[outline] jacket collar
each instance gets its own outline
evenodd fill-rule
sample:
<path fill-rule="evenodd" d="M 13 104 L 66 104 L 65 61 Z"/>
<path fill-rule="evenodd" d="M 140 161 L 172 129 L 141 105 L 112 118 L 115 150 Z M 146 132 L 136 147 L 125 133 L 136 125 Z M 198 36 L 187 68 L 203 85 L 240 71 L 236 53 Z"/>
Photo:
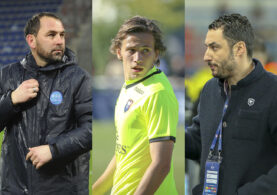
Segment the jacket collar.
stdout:
<path fill-rule="evenodd" d="M 77 59 L 74 53 L 70 49 L 66 48 L 65 53 L 63 57 L 62 62 L 55 63 L 53 64 L 49 64 L 43 67 L 38 66 L 31 52 L 26 55 L 20 62 L 20 63 L 24 68 L 25 69 L 32 71 L 50 71 L 60 69 L 64 67 L 64 66 L 75 65 L 77 64 Z"/>
<path fill-rule="evenodd" d="M 255 66 L 254 70 L 253 70 L 244 78 L 238 82 L 236 86 L 232 86 L 232 88 L 237 88 L 241 87 L 246 86 L 256 81 L 257 80 L 266 72 L 261 64 L 257 59 L 253 58 L 253 62 Z M 224 85 L 224 79 L 218 79 L 218 83 L 222 88 Z"/>

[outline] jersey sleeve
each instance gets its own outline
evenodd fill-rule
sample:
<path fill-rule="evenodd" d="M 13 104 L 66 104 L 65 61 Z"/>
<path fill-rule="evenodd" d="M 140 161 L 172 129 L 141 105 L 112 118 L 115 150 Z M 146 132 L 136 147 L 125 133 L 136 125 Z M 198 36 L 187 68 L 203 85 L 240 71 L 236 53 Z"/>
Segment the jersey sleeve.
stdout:
<path fill-rule="evenodd" d="M 178 103 L 176 98 L 174 94 L 169 93 L 165 90 L 159 91 L 150 96 L 144 105 L 145 116 L 146 120 L 146 125 L 148 134 L 149 142 L 154 142 L 167 140 L 171 140 L 175 142 L 176 136 L 176 129 L 178 121 Z"/>

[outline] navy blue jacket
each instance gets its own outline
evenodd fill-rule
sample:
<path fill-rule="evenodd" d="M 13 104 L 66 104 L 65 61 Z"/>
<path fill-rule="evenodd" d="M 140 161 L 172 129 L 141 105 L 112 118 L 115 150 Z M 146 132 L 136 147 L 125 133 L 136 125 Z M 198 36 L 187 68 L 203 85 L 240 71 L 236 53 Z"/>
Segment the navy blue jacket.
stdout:
<path fill-rule="evenodd" d="M 255 69 L 248 75 L 234 86 L 231 86 L 231 95 L 230 102 L 223 120 L 224 124 L 223 129 L 223 160 L 220 167 L 219 186 L 219 190 L 218 195 L 277 195 L 277 76 L 265 71 L 260 63 L 254 59 Z M 202 195 L 204 179 L 205 164 L 211 144 L 221 117 L 224 103 L 226 97 L 223 87 L 223 80 L 214 78 L 207 82 L 202 91 L 198 110 L 198 114 L 193 120 L 193 125 L 187 129 L 185 136 L 185 152 L 186 158 L 195 159 L 200 159 L 201 167 L 200 184 L 193 189 L 193 195 Z"/>
<path fill-rule="evenodd" d="M 2 146 L 1 162 L 0 169 L 1 174 L 0 185 L 0 195 L 21 195 L 25 194 L 38 195 L 50 194 L 61 195 L 71 195 L 88 194 L 89 152 L 92 146 L 92 84 L 90 76 L 83 70 L 78 65 L 73 53 L 67 48 L 62 63 L 54 64 L 50 64 L 44 67 L 37 66 L 32 55 L 28 54 L 21 62 L 3 66 L 0 70 L 0 130 L 5 130 L 4 138 Z M 12 105 L 11 98 L 11 92 L 17 88 L 24 81 L 32 78 L 38 80 L 39 84 L 39 92 L 37 97 L 29 101 L 18 106 Z M 26 161 L 25 158 L 29 147 L 32 147 L 49 144 L 53 160 L 36 170 L 30 161 Z M 53 98 L 53 92 L 62 94 L 57 99 Z"/>

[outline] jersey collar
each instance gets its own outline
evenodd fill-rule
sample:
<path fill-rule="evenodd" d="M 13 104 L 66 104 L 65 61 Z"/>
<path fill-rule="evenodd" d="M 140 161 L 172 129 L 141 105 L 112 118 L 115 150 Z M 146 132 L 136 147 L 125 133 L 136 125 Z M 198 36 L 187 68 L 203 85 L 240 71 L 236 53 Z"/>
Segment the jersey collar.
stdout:
<path fill-rule="evenodd" d="M 158 70 L 155 66 L 150 70 L 149 71 L 144 78 L 140 79 L 128 80 L 125 81 L 126 89 L 127 89 L 147 79 L 156 74 L 158 74 L 162 72 L 159 68 Z"/>

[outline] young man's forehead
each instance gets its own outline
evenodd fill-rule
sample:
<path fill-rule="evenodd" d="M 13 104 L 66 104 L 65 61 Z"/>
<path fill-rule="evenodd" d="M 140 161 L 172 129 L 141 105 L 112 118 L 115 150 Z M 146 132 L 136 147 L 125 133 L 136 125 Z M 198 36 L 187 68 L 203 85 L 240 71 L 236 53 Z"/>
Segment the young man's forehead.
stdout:
<path fill-rule="evenodd" d="M 129 33 L 131 34 L 127 34 L 123 40 L 123 41 L 138 44 L 148 45 L 152 45 L 154 42 L 155 41 L 153 35 L 150 33 Z"/>

